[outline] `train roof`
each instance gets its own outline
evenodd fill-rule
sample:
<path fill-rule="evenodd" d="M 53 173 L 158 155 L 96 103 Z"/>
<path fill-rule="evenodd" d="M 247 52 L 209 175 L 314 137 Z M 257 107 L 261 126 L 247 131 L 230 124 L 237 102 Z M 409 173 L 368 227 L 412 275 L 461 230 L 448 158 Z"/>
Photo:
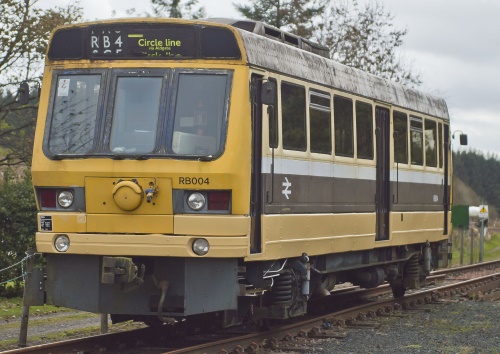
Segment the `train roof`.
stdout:
<path fill-rule="evenodd" d="M 449 120 L 449 116 L 446 103 L 443 99 L 403 85 L 390 80 L 381 78 L 358 69 L 347 66 L 328 58 L 328 49 L 310 41 L 282 31 L 276 28 L 257 21 L 214 18 L 206 21 L 227 24 L 235 27 L 241 35 L 249 64 L 319 83 L 336 89 L 370 98 L 396 106 L 420 112 L 429 115 Z"/>
<path fill-rule="evenodd" d="M 358 95 L 396 106 L 448 120 L 449 116 L 446 103 L 443 99 L 403 85 L 390 80 L 381 78 L 358 69 L 341 64 L 329 58 L 329 49 L 311 41 L 283 31 L 277 28 L 258 21 L 221 18 L 215 18 L 199 20 L 170 19 L 158 18 L 142 18 L 140 19 L 116 19 L 105 21 L 97 21 L 65 26 L 56 29 L 53 34 L 59 30 L 101 25 L 136 24 L 162 24 L 167 20 L 173 23 L 202 25 L 211 23 L 230 27 L 240 34 L 248 64 L 324 85 L 342 91 Z M 79 53 L 83 50 L 76 40 Z M 69 36 L 64 43 L 67 47 Z M 65 57 L 61 59 L 71 59 Z"/>

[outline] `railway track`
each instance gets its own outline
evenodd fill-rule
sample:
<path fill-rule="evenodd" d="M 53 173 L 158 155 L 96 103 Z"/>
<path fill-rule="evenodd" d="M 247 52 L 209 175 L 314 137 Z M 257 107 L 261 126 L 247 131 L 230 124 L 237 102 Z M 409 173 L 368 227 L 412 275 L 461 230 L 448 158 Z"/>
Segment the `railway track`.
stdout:
<path fill-rule="evenodd" d="M 270 331 L 262 332 L 258 331 L 256 326 L 239 327 L 211 334 L 196 334 L 184 337 L 159 329 L 145 328 L 137 330 L 103 335 L 41 345 L 8 351 L 4 354 L 23 353 L 95 353 L 110 352 L 145 353 L 256 353 L 263 347 L 285 351 L 296 338 L 341 338 L 346 327 L 371 328 L 376 325 L 376 316 L 386 316 L 403 311 L 414 311 L 420 309 L 427 304 L 438 303 L 457 296 L 464 296 L 486 300 L 500 299 L 500 291 L 491 292 L 496 289 L 500 289 L 500 260 L 470 266 L 447 269 L 434 272 L 427 280 L 433 285 L 425 289 L 409 293 L 403 298 L 395 299 L 387 295 L 392 291 L 388 285 L 383 285 L 375 289 L 360 289 L 356 287 L 349 287 L 334 291 L 332 295 L 314 303 L 317 314 L 304 317 L 298 321 L 288 322 Z M 464 280 L 466 272 L 488 272 L 491 274 Z"/>

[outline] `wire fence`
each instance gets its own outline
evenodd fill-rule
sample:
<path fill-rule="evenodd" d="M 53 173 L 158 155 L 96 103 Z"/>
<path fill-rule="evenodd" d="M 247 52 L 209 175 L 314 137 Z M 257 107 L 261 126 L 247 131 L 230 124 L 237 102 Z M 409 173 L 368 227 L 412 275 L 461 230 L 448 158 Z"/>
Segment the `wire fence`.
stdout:
<path fill-rule="evenodd" d="M 33 258 L 41 254 L 39 253 L 29 253 L 27 252 L 25 257 L 21 260 L 3 269 L 0 269 L 0 285 L 3 285 L 12 282 L 16 281 L 22 278 L 24 280 L 26 273 L 25 271 L 26 267 L 25 265 L 29 258 Z M 20 269 L 20 274 L 18 273 L 19 275 L 14 277 L 7 280 L 2 280 L 2 274 L 6 274 L 9 269 L 12 273 L 12 270 L 17 268 L 18 266 Z"/>

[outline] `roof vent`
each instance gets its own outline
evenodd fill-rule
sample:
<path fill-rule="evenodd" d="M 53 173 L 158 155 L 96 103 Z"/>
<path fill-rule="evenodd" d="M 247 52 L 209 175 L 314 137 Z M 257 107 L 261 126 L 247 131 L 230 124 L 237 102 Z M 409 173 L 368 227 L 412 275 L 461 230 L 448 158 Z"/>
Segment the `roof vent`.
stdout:
<path fill-rule="evenodd" d="M 230 25 L 244 30 L 250 32 L 254 32 L 255 26 L 256 26 L 256 22 L 252 21 L 238 21 Z"/>
<path fill-rule="evenodd" d="M 314 53 L 326 58 L 330 58 L 329 52 L 328 48 L 304 38 L 288 33 L 284 32 L 277 28 L 259 21 L 245 20 L 235 20 L 224 18 L 212 18 L 206 20 L 208 21 L 227 24 L 237 28 L 263 36 L 272 39 L 276 40 L 291 46 L 297 47 L 303 50 Z"/>
<path fill-rule="evenodd" d="M 269 37 L 273 37 L 277 39 L 281 40 L 282 36 L 282 32 L 281 31 L 268 26 L 264 26 L 264 34 Z M 261 34 L 263 33 L 253 32 L 256 33 Z"/>

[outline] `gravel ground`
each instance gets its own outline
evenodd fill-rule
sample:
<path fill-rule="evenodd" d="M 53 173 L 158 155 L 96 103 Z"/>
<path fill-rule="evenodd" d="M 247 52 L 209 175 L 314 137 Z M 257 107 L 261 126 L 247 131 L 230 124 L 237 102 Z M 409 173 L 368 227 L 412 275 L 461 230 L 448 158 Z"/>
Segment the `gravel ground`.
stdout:
<path fill-rule="evenodd" d="M 394 353 L 408 354 L 425 353 L 448 353 L 453 354 L 500 353 L 500 302 L 491 302 L 462 301 L 458 302 L 447 302 L 429 307 L 431 312 L 416 312 L 400 317 L 392 316 L 373 319 L 381 324 L 381 328 L 373 329 L 348 329 L 346 339 L 314 340 L 307 344 L 307 348 L 296 351 L 302 353 L 341 353 L 345 354 Z"/>
<path fill-rule="evenodd" d="M 86 314 L 86 318 L 72 319 L 71 316 L 75 313 L 69 312 L 62 312 L 60 313 L 46 315 L 38 317 L 30 316 L 28 327 L 28 339 L 37 336 L 42 336 L 63 331 L 64 330 L 70 330 L 78 328 L 84 328 L 96 326 L 100 326 L 100 315 Z M 0 321 L 0 341 L 18 338 L 20 330 L 20 319 L 16 318 L 8 321 Z M 45 322 L 42 324 L 39 322 Z"/>
<path fill-rule="evenodd" d="M 288 349 L 287 353 L 340 353 L 344 354 L 395 353 L 407 354 L 434 353 L 467 354 L 500 353 L 500 301 L 494 302 L 478 302 L 472 301 L 446 301 L 438 305 L 425 305 L 429 312 L 406 312 L 400 316 L 378 317 L 370 321 L 379 323 L 381 327 L 374 329 L 347 329 L 341 331 L 348 333 L 344 339 L 311 340 L 301 341 L 285 344 L 288 348 L 296 346 L 297 351 Z M 57 314 L 40 317 L 50 320 L 39 326 L 38 318 L 30 318 L 30 334 L 28 339 L 34 335 L 43 336 L 50 333 L 63 331 L 76 328 L 100 326 L 100 316 L 92 315 L 87 318 L 73 319 L 64 323 L 59 322 L 69 314 Z M 18 337 L 18 320 L 0 323 L 0 342 Z M 0 350 L 13 349 L 14 345 Z"/>
<path fill-rule="evenodd" d="M 99 334 L 101 319 L 100 315 L 85 312 L 75 311 L 67 311 L 56 313 L 36 316 L 36 313 L 30 316 L 28 327 L 28 336 L 27 341 L 29 346 L 50 342 L 65 340 L 79 337 Z M 0 352 L 5 350 L 16 349 L 20 331 L 20 318 L 4 320 L 0 319 Z M 129 322 L 112 325 L 109 318 L 109 331 L 114 332 L 135 329 L 145 326 L 141 323 L 129 323 Z"/>
<path fill-rule="evenodd" d="M 100 316 L 92 314 L 79 312 L 59 312 L 61 313 L 48 314 L 40 316 L 31 315 L 29 319 L 28 330 L 28 345 L 32 345 L 39 344 L 45 341 L 55 341 L 47 338 L 55 336 L 62 340 L 72 337 L 70 334 L 72 331 L 88 333 L 91 328 L 99 328 L 100 324 Z M 12 349 L 16 349 L 20 331 L 20 318 L 5 320 L 0 320 L 0 351 Z"/>

